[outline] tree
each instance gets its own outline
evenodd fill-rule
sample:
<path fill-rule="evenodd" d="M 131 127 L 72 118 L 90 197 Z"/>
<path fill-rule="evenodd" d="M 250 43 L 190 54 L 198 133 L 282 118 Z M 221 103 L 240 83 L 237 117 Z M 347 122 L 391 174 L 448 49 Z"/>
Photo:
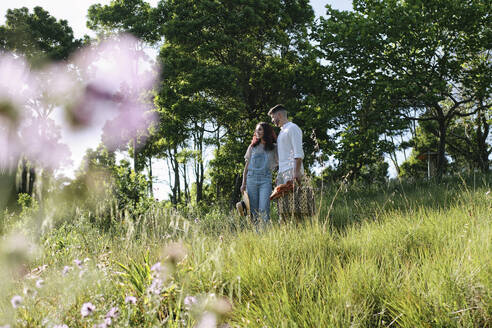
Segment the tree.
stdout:
<path fill-rule="evenodd" d="M 24 7 L 17 9 L 11 9 L 7 10 L 5 26 L 0 26 L 0 49 L 14 52 L 26 56 L 35 66 L 48 60 L 65 60 L 72 53 L 82 45 L 82 40 L 74 38 L 73 31 L 66 20 L 57 20 L 41 7 L 38 6 L 33 9 L 33 13 L 29 12 L 28 8 Z"/>
<path fill-rule="evenodd" d="M 482 1 L 436 0 L 429 1 L 417 0 L 400 1 L 394 0 L 371 1 L 367 0 L 354 0 L 354 13 L 340 12 L 328 8 L 328 18 L 322 20 L 319 36 L 320 45 L 329 56 L 325 59 L 335 62 L 339 60 L 346 63 L 344 73 L 351 77 L 355 72 L 360 76 L 371 76 L 371 80 L 384 91 L 378 99 L 377 106 L 391 113 L 392 116 L 408 120 L 435 121 L 438 125 L 436 133 L 439 139 L 437 169 L 438 179 L 444 174 L 446 144 L 448 128 L 453 119 L 473 115 L 490 107 L 491 103 L 491 85 L 492 67 L 490 59 L 491 36 L 490 31 L 490 19 L 491 3 Z M 416 110 L 419 115 L 412 115 Z"/>
<path fill-rule="evenodd" d="M 471 116 L 463 118 L 458 118 L 450 124 L 448 143 L 448 151 L 455 162 L 460 163 L 464 166 L 466 165 L 469 170 L 478 169 L 484 173 L 490 172 L 490 154 L 492 154 L 492 146 L 489 140 L 490 134 L 491 110 L 488 111 L 480 111 Z"/>
<path fill-rule="evenodd" d="M 57 20 L 41 7 L 35 7 L 32 14 L 27 8 L 11 9 L 7 11 L 5 24 L 0 27 L 0 53 L 14 52 L 17 62 L 22 56 L 28 59 L 32 68 L 38 68 L 48 62 L 65 60 L 74 51 L 82 45 L 82 40 L 75 39 L 73 33 L 66 20 Z M 54 123 L 49 117 L 56 105 L 48 100 L 42 90 L 30 90 L 29 94 L 22 97 L 30 97 L 20 108 L 11 108 L 18 120 L 21 116 L 24 121 L 24 126 L 17 126 L 17 135 L 21 127 L 23 135 L 17 137 L 30 138 L 29 143 L 34 145 L 41 140 L 49 140 L 52 144 L 63 148 L 67 151 L 66 147 L 58 143 L 60 136 Z M 35 162 L 26 160 L 25 154 L 18 154 L 20 163 L 19 167 L 20 183 L 19 192 L 32 194 L 37 175 Z M 34 79 L 38 79 L 37 84 L 47 88 L 52 80 L 48 73 L 40 73 L 30 76 Z M 32 85 L 23 85 L 23 89 L 30 89 Z M 2 175 L 14 174 L 2 172 Z"/>
<path fill-rule="evenodd" d="M 214 141 L 221 146 L 216 153 L 217 159 L 210 162 L 212 181 L 220 190 L 219 195 L 233 199 L 238 194 L 243 155 L 256 123 L 267 120 L 267 110 L 277 103 L 283 103 L 294 112 L 294 121 L 307 120 L 306 96 L 298 78 L 302 61 L 301 51 L 308 43 L 307 29 L 315 16 L 307 1 L 286 2 L 273 0 L 259 2 L 255 1 L 204 1 L 178 0 L 159 3 L 157 16 L 162 18 L 162 31 L 165 41 L 159 56 L 163 69 L 160 94 L 161 107 L 176 113 L 184 112 L 189 113 L 185 125 L 194 129 L 195 123 L 208 128 L 210 136 L 219 134 L 220 140 Z M 310 155 L 314 145 L 306 138 L 308 147 L 305 152 Z"/>
<path fill-rule="evenodd" d="M 134 49 L 135 64 L 130 69 L 134 70 L 135 79 L 138 79 L 143 66 L 151 64 L 151 60 L 145 51 L 146 45 L 153 45 L 162 38 L 157 27 L 154 15 L 155 15 L 153 8 L 146 2 L 141 0 L 113 0 L 107 5 L 96 4 L 89 7 L 87 26 L 91 29 L 103 34 L 110 34 L 129 33 L 136 37 L 137 41 L 134 45 Z M 137 173 L 139 168 L 138 162 L 142 160 L 139 158 L 139 149 L 145 146 L 143 143 L 139 143 L 138 137 L 136 136 L 131 139 L 131 149 L 133 152 L 133 168 Z M 130 92 L 136 92 L 133 90 L 127 90 Z"/>

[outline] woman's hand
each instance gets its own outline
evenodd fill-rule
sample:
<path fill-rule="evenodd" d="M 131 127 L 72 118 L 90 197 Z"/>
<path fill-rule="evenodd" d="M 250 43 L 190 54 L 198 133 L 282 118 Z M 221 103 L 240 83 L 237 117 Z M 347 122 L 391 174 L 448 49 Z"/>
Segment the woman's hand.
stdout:
<path fill-rule="evenodd" d="M 241 193 L 243 193 L 246 189 L 246 185 L 242 184 L 240 188 Z"/>

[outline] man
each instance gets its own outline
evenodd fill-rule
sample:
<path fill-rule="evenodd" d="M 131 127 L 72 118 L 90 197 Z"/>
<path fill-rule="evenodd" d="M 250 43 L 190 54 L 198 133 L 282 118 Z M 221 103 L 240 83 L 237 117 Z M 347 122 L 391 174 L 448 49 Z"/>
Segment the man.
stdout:
<path fill-rule="evenodd" d="M 294 180 L 298 183 L 300 183 L 304 171 L 302 161 L 304 157 L 304 153 L 302 147 L 302 130 L 294 123 L 289 121 L 287 115 L 287 111 L 283 105 L 278 104 L 269 110 L 268 114 L 271 118 L 274 125 L 281 128 L 280 134 L 278 135 L 277 142 L 279 167 L 277 177 L 277 185 L 283 184 L 290 180 Z"/>

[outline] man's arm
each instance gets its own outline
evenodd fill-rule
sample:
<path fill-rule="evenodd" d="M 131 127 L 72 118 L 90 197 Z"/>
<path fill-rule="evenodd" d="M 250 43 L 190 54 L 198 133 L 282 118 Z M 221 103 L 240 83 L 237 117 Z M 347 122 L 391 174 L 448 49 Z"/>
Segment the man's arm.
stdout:
<path fill-rule="evenodd" d="M 294 174 L 293 178 L 298 182 L 300 182 L 300 179 L 302 175 L 301 172 L 302 162 L 302 158 L 295 158 L 294 169 Z"/>
<path fill-rule="evenodd" d="M 301 179 L 302 174 L 301 169 L 302 165 L 302 161 L 304 157 L 304 153 L 302 147 L 302 132 L 299 127 L 295 126 L 296 128 L 292 129 L 291 134 L 290 132 L 292 147 L 293 147 L 294 165 L 294 174 L 293 178 L 299 182 L 300 177 Z"/>

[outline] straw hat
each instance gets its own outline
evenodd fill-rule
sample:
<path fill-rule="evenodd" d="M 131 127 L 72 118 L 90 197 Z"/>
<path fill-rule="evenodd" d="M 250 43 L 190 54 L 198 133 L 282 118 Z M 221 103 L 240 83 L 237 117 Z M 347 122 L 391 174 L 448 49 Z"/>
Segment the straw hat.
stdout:
<path fill-rule="evenodd" d="M 248 195 L 249 194 L 245 191 L 242 192 L 242 200 L 236 203 L 236 209 L 237 209 L 240 216 L 245 216 L 249 214 L 250 212 L 250 204 Z"/>

